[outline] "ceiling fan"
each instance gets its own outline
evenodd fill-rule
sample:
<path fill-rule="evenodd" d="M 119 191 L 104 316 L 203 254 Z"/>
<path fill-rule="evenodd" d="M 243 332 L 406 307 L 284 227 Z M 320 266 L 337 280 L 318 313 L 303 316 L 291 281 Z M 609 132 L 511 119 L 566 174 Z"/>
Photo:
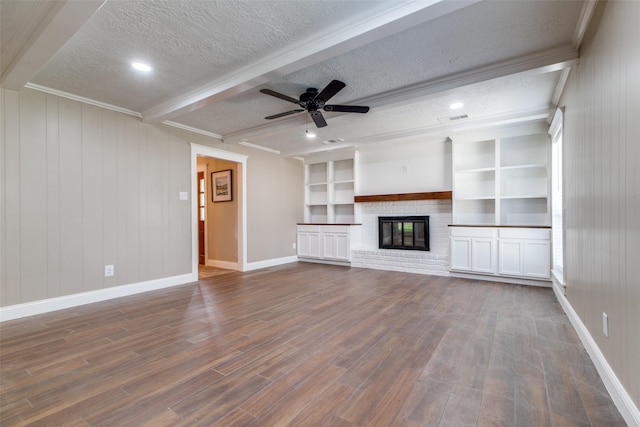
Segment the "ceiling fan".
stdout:
<path fill-rule="evenodd" d="M 304 93 L 299 96 L 299 100 L 269 89 L 261 89 L 260 92 L 266 94 L 297 104 L 300 108 L 277 114 L 265 117 L 265 119 L 269 120 L 278 118 L 304 111 L 308 111 L 317 127 L 320 128 L 328 125 L 320 110 L 341 112 L 358 113 L 366 113 L 370 110 L 368 106 L 332 105 L 324 104 L 347 85 L 339 80 L 333 80 L 320 92 L 315 88 L 308 88 Z"/>

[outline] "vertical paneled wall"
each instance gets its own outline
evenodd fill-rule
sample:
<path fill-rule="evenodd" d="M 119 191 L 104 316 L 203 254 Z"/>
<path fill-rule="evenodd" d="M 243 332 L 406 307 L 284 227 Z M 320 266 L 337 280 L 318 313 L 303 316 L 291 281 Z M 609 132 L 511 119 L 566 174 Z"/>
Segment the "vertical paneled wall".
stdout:
<path fill-rule="evenodd" d="M 179 201 L 179 191 L 190 192 L 190 147 L 178 131 L 165 126 L 144 124 L 137 118 L 33 90 L 25 89 L 19 92 L 2 90 L 3 191 L 2 244 L 4 259 L 1 272 L 0 305 L 7 306 L 54 297 L 189 273 L 191 269 L 191 201 Z M 115 265 L 115 277 L 104 277 L 105 264 Z"/>
<path fill-rule="evenodd" d="M 564 275 L 567 286 L 567 298 L 587 328 L 636 405 L 640 406 L 640 132 L 640 25 L 640 1 L 614 1 L 599 6 L 601 13 L 599 24 L 587 37 L 582 49 L 580 63 L 571 73 L 562 102 L 566 107 L 564 141 L 566 258 Z M 603 334 L 602 312 L 609 316 L 609 338 Z"/>

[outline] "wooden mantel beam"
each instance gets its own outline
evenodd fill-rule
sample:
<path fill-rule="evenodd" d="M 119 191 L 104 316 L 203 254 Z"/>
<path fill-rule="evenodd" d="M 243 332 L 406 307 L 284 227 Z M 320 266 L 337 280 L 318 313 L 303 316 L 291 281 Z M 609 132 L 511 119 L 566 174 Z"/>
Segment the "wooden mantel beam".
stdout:
<path fill-rule="evenodd" d="M 355 196 L 354 203 L 372 202 L 408 201 L 419 200 L 452 200 L 452 191 L 441 191 L 439 192 L 429 192 L 415 193 L 393 194 L 377 195 Z"/>

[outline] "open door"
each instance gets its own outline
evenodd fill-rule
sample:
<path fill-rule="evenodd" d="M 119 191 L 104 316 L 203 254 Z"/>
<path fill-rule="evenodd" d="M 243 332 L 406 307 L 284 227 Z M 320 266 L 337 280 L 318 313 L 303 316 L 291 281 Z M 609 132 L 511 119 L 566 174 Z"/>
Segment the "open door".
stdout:
<path fill-rule="evenodd" d="M 198 182 L 198 256 L 198 263 L 201 265 L 205 265 L 205 206 L 206 201 L 205 178 L 205 172 L 198 172 L 197 176 Z"/>

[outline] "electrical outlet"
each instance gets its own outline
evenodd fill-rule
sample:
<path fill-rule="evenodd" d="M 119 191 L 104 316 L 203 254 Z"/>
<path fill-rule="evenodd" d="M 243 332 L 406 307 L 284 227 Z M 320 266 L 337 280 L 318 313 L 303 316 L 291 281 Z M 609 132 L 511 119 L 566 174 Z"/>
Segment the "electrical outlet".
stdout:
<path fill-rule="evenodd" d="M 603 329 L 603 334 L 606 336 L 604 337 L 609 337 L 609 332 L 608 315 L 604 312 L 602 313 Z"/>
<path fill-rule="evenodd" d="M 105 277 L 109 277 L 114 276 L 114 265 L 105 265 Z"/>
<path fill-rule="evenodd" d="M 292 243 L 292 249 L 294 249 L 295 251 L 296 247 L 296 243 L 294 243 L 296 242 Z"/>

